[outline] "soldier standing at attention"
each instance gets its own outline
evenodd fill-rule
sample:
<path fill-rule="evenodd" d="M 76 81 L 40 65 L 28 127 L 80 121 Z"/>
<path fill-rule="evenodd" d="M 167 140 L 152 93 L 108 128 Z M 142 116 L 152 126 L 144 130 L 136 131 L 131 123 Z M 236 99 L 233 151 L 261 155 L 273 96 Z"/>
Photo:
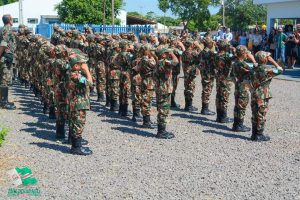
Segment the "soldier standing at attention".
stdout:
<path fill-rule="evenodd" d="M 178 65 L 178 59 L 173 52 L 173 50 L 162 48 L 157 52 L 159 56 L 158 67 L 157 65 L 156 74 L 156 85 L 157 107 L 158 114 L 157 118 L 158 124 L 158 129 L 156 137 L 158 138 L 165 139 L 169 139 L 174 138 L 174 134 L 166 131 L 166 126 L 167 122 L 166 120 L 169 113 L 171 100 L 171 95 L 173 90 L 172 77 L 172 69 L 176 66 Z"/>
<path fill-rule="evenodd" d="M 213 87 L 215 78 L 215 59 L 216 55 L 214 51 L 213 52 L 214 42 L 209 38 L 205 38 L 204 43 L 205 47 L 203 51 L 199 54 L 200 66 L 202 89 L 202 105 L 201 114 L 204 115 L 214 115 L 215 113 L 209 110 L 209 102 Z"/>
<path fill-rule="evenodd" d="M 70 122 L 71 144 L 72 142 L 71 152 L 72 154 L 83 155 L 91 155 L 92 151 L 88 148 L 82 148 L 82 134 L 86 121 L 86 111 L 90 109 L 90 102 L 89 89 L 93 84 L 93 80 L 88 67 L 87 63 L 87 59 L 82 53 L 78 52 L 73 52 L 69 57 L 69 61 L 70 69 L 68 85 L 68 98 L 67 105 L 69 105 L 69 118 Z"/>
<path fill-rule="evenodd" d="M 270 136 L 264 135 L 264 130 L 266 118 L 266 114 L 268 109 L 269 98 L 270 100 L 272 98 L 269 86 L 271 82 L 272 78 L 282 73 L 283 69 L 276 63 L 268 52 L 260 51 L 255 54 L 255 58 L 258 62 L 258 66 L 253 68 L 254 74 L 251 82 L 252 82 L 253 89 L 251 93 L 252 99 L 251 97 L 252 120 L 252 133 L 251 140 L 256 141 L 266 141 L 270 140 Z M 265 65 L 270 62 L 275 66 L 269 66 Z"/>
<path fill-rule="evenodd" d="M 13 19 L 8 13 L 7 15 L 3 15 L 2 19 L 4 26 L 0 31 L 0 55 L 1 59 L 0 64 L 0 108 L 9 109 L 13 110 L 16 109 L 14 103 L 9 103 L 8 100 L 8 86 L 11 80 L 11 77 L 10 70 L 13 63 L 14 51 L 15 53 L 16 40 L 14 35 L 12 31 Z"/>
<path fill-rule="evenodd" d="M 257 64 L 253 55 L 248 51 L 246 46 L 242 45 L 238 45 L 236 49 L 237 59 L 233 65 L 233 74 L 235 78 L 235 97 L 234 118 L 234 122 L 232 130 L 236 132 L 246 132 L 250 131 L 250 128 L 243 125 L 246 108 L 249 102 L 249 96 L 251 85 L 250 86 L 251 74 L 251 67 L 244 61 L 247 59 L 252 61 L 255 66 Z"/>

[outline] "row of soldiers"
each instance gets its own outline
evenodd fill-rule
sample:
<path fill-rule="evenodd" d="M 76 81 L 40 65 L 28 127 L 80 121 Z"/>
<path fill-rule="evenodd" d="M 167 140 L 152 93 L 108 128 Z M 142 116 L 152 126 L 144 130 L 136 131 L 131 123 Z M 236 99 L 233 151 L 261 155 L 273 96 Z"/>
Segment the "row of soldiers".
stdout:
<path fill-rule="evenodd" d="M 166 131 L 167 118 L 170 107 L 178 107 L 175 101 L 176 90 L 178 83 L 178 76 L 182 67 L 184 74 L 184 81 L 185 111 L 190 112 L 198 111 L 193 105 L 195 89 L 195 78 L 200 71 L 202 87 L 202 105 L 201 114 L 206 115 L 216 114 L 208 109 L 215 79 L 217 95 L 216 97 L 217 123 L 230 123 L 227 113 L 231 85 L 235 83 L 235 101 L 233 131 L 249 131 L 250 129 L 243 125 L 246 107 L 249 100 L 249 91 L 252 95 L 252 140 L 261 141 L 269 140 L 269 137 L 263 134 L 266 111 L 270 97 L 268 88 L 271 78 L 280 73 L 281 69 L 275 61 L 265 52 L 258 52 L 255 58 L 244 46 L 238 46 L 235 50 L 226 40 L 216 43 L 208 36 L 201 40 L 193 39 L 187 35 L 183 37 L 175 35 L 161 35 L 157 37 L 153 34 L 140 34 L 138 39 L 133 33 L 112 34 L 94 33 L 87 27 L 85 35 L 76 30 L 63 31 L 58 26 L 54 26 L 54 33 L 51 38 L 51 43 L 47 42 L 42 36 L 31 34 L 26 27 L 20 26 L 17 38 L 17 48 L 18 68 L 21 81 L 26 85 L 31 85 L 35 94 L 42 97 L 45 114 L 49 109 L 49 118 L 56 118 L 56 136 L 58 140 L 65 137 L 64 128 L 66 121 L 69 120 L 70 130 L 70 140 L 72 144 L 72 153 L 84 155 L 92 154 L 91 150 L 81 147 L 88 142 L 82 139 L 82 133 L 86 117 L 86 110 L 90 110 L 89 91 L 96 89 L 99 101 L 106 101 L 106 106 L 109 106 L 111 111 L 118 112 L 122 116 L 128 116 L 129 99 L 132 98 L 133 122 L 143 115 L 143 128 L 153 128 L 150 118 L 151 112 L 151 99 L 156 96 L 158 114 L 157 118 L 158 126 L 157 138 L 171 139 L 175 134 Z M 271 62 L 275 67 L 266 67 L 266 62 Z M 253 66 L 245 62 L 247 60 L 251 61 Z"/>

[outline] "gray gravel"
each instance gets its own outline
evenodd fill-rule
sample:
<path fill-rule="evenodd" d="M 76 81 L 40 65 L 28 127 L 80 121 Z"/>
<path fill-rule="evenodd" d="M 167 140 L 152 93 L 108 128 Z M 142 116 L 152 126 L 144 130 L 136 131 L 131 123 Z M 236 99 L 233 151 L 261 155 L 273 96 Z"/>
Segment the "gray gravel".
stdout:
<path fill-rule="evenodd" d="M 93 102 L 93 111 L 88 113 L 87 125 L 83 135 L 90 141 L 89 145 L 94 152 L 92 156 L 85 157 L 69 155 L 69 145 L 58 144 L 54 141 L 55 123 L 41 113 L 41 106 L 29 91 L 19 86 L 14 87 L 11 98 L 17 102 L 18 110 L 11 112 L 0 110 L 0 123 L 12 128 L 4 145 L 0 150 L 0 199 L 8 199 L 7 190 L 11 186 L 5 175 L 6 170 L 19 166 L 29 166 L 33 171 L 34 175 L 39 181 L 38 186 L 42 193 L 40 197 L 33 197 L 31 199 L 128 199 L 202 199 L 208 200 L 215 199 L 267 199 L 278 200 L 285 199 L 289 200 L 300 199 L 300 82 L 274 80 L 271 86 L 274 98 L 270 102 L 270 110 L 267 116 L 267 124 L 266 131 L 273 139 L 268 143 L 254 143 L 248 140 L 251 133 L 235 133 L 230 131 L 231 124 L 220 125 L 215 122 L 215 116 L 210 117 L 202 116 L 198 113 L 189 114 L 181 110 L 171 111 L 170 124 L 167 128 L 176 134 L 176 138 L 172 140 L 158 140 L 152 137 L 157 130 L 143 130 L 126 118 L 121 118 Z M 195 106 L 200 108 L 201 102 L 201 93 L 200 79 L 197 77 L 197 92 L 195 98 Z M 178 91 L 177 100 L 184 106 L 183 87 L 183 80 L 181 79 Z M 246 117 L 246 124 L 250 126 L 251 111 L 249 106 Z M 228 114 L 233 115 L 233 94 Z M 212 97 L 211 109 L 215 110 L 214 106 L 215 92 Z M 156 115 L 155 108 L 152 112 Z"/>

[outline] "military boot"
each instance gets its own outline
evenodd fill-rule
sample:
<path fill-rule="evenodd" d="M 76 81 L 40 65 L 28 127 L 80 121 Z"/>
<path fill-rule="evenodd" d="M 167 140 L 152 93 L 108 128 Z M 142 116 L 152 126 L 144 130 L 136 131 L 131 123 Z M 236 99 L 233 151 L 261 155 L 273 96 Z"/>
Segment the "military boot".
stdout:
<path fill-rule="evenodd" d="M 158 129 L 157 133 L 156 138 L 163 139 L 171 139 L 175 137 L 176 136 L 172 133 L 166 131 L 166 125 L 158 124 Z"/>
<path fill-rule="evenodd" d="M 124 110 L 124 105 L 121 103 L 120 102 L 119 107 L 118 113 L 121 117 L 122 116 L 124 111 L 123 108 Z"/>
<path fill-rule="evenodd" d="M 48 114 L 49 112 L 48 108 L 49 110 L 49 108 L 47 103 L 45 101 L 43 104 L 43 112 L 44 114 Z"/>
<path fill-rule="evenodd" d="M 65 124 L 64 122 L 60 123 L 56 122 L 56 138 L 57 140 L 61 140 L 65 139 Z"/>
<path fill-rule="evenodd" d="M 128 112 L 128 104 L 124 104 L 123 107 L 122 111 L 121 116 L 125 117 L 129 115 Z"/>
<path fill-rule="evenodd" d="M 252 131 L 251 140 L 254 141 L 261 142 L 265 141 L 269 141 L 270 139 L 270 137 L 266 135 L 263 134 L 263 131 L 265 130 L 257 130 L 256 126 L 252 126 Z"/>
<path fill-rule="evenodd" d="M 234 117 L 234 121 L 232 129 L 234 132 L 247 132 L 251 130 L 248 126 L 247 128 L 243 123 L 243 120 L 235 118 Z"/>
<path fill-rule="evenodd" d="M 191 102 L 193 101 L 186 98 L 185 101 L 185 106 L 184 110 L 188 112 L 195 112 L 199 110 L 191 104 L 194 104 Z"/>
<path fill-rule="evenodd" d="M 109 97 L 110 96 L 106 95 L 106 102 L 105 106 L 108 107 L 112 106 L 111 105 L 111 102 Z"/>
<path fill-rule="evenodd" d="M 221 123 L 229 123 L 231 121 L 229 117 L 228 119 L 227 112 L 228 111 L 224 111 L 217 109 L 217 117 L 216 122 Z"/>
<path fill-rule="evenodd" d="M 87 155 L 91 155 L 93 152 L 87 147 L 82 147 L 82 139 L 81 137 L 77 138 L 71 137 L 72 142 L 71 153 L 72 154 L 78 155 L 82 155 L 86 156 Z"/>
<path fill-rule="evenodd" d="M 143 123 L 142 127 L 145 128 L 150 129 L 154 129 L 154 126 L 153 128 L 150 116 L 143 116 Z"/>
<path fill-rule="evenodd" d="M 50 106 L 49 109 L 49 119 L 56 119 L 55 111 L 55 107 L 54 106 Z"/>
<path fill-rule="evenodd" d="M 176 109 L 180 108 L 180 105 L 176 103 L 175 98 L 175 94 L 172 94 L 171 97 L 171 108 L 176 108 Z"/>
<path fill-rule="evenodd" d="M 211 111 L 210 111 L 208 107 L 209 107 L 209 104 L 203 103 L 202 102 L 202 106 L 201 113 L 203 115 L 215 115 L 215 112 Z"/>
<path fill-rule="evenodd" d="M 17 107 L 13 104 L 15 103 L 8 102 L 8 87 L 4 86 L 1 86 L 0 89 L 0 107 L 4 109 L 11 110 L 15 110 L 16 108 Z"/>
<path fill-rule="evenodd" d="M 110 111 L 115 112 L 119 110 L 119 106 L 116 100 L 111 99 L 110 103 L 111 101 L 110 106 Z"/>
<path fill-rule="evenodd" d="M 141 118 L 141 114 L 140 109 L 134 108 L 133 109 L 133 114 L 132 121 L 135 122 L 137 121 L 137 118 Z"/>

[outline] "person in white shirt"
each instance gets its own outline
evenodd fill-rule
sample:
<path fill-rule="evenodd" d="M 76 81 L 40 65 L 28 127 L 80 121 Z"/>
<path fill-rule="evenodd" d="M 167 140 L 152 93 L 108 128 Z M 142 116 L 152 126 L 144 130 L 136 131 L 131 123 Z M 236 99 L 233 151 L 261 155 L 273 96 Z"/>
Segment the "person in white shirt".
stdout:
<path fill-rule="evenodd" d="M 227 28 L 224 39 L 225 39 L 229 42 L 231 42 L 233 38 L 233 36 L 231 32 L 230 33 L 230 28 Z"/>
<path fill-rule="evenodd" d="M 253 52 L 254 54 L 259 51 L 260 51 L 262 43 L 262 36 L 257 29 L 256 31 L 255 29 L 255 35 L 254 33 L 252 40 L 253 38 Z"/>

